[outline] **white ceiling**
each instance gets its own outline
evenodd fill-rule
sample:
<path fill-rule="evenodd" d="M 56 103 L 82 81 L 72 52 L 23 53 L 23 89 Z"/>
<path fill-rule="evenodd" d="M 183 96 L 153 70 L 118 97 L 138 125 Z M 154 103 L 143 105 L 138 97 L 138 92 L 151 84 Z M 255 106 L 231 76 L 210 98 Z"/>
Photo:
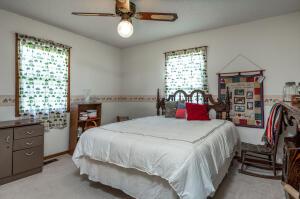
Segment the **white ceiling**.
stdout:
<path fill-rule="evenodd" d="M 284 14 L 295 11 L 300 10 L 300 0 L 131 0 L 137 4 L 137 11 L 172 12 L 177 12 L 179 17 L 175 23 L 166 22 L 141 21 L 137 20 L 133 20 L 134 29 L 134 33 L 132 37 L 128 39 L 124 39 L 119 36 L 117 32 L 117 25 L 120 19 L 107 17 L 80 17 L 71 15 L 71 11 L 98 12 L 110 12 L 114 13 L 115 0 L 0 0 L 0 8 L 65 29 L 84 36 L 121 48 L 129 47 L 135 45 L 174 36 L 179 35 L 246 22 L 268 17 Z"/>

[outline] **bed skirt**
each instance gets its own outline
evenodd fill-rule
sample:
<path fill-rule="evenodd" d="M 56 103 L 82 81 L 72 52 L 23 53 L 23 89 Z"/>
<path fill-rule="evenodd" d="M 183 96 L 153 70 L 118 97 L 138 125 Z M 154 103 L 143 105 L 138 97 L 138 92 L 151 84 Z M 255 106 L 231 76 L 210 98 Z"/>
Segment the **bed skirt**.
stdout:
<path fill-rule="evenodd" d="M 128 195 L 138 199 L 177 199 L 179 198 L 176 193 L 171 187 L 167 181 L 158 176 L 152 176 L 140 171 L 133 169 L 123 168 L 119 166 L 90 159 L 87 157 L 80 157 L 80 175 L 84 174 L 88 176 L 89 180 L 95 182 L 99 182 L 105 185 L 121 190 Z M 231 153 L 233 154 L 229 157 L 221 168 L 219 174 L 213 177 L 213 183 L 216 190 L 226 175 L 228 171 L 235 153 Z M 214 195 L 212 193 L 211 197 Z"/>

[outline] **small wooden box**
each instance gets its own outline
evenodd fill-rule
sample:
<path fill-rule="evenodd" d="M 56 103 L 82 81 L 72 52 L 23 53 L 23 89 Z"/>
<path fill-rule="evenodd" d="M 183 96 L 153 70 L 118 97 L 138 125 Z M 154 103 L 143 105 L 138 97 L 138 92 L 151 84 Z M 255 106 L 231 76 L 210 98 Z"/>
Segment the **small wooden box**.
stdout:
<path fill-rule="evenodd" d="M 299 108 L 300 108 L 300 95 L 293 95 L 292 98 L 292 106 Z"/>

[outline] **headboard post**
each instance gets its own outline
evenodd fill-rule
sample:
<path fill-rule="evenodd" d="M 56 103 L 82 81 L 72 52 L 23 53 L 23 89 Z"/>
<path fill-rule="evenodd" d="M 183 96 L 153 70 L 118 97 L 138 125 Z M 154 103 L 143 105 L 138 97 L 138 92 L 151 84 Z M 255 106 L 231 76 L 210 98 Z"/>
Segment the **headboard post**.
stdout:
<path fill-rule="evenodd" d="M 230 120 L 230 101 L 231 95 L 230 97 L 229 87 L 227 87 L 226 92 L 226 96 L 225 101 L 226 109 L 225 107 L 226 111 L 226 120 Z"/>
<path fill-rule="evenodd" d="M 160 106 L 161 108 L 160 103 L 160 94 L 159 89 L 157 89 L 157 93 L 156 104 L 157 114 L 159 117 L 160 113 Z"/>

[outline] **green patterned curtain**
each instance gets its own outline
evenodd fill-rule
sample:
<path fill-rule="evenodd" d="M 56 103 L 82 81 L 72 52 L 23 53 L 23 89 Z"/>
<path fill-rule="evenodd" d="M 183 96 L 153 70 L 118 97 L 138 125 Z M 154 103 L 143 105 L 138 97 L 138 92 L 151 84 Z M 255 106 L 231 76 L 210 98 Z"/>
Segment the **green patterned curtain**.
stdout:
<path fill-rule="evenodd" d="M 165 53 L 165 93 L 167 97 L 171 94 L 178 90 L 183 90 L 189 94 L 194 90 L 199 89 L 208 92 L 207 67 L 207 47 L 201 47 L 195 48 L 185 50 L 181 50 L 172 52 Z"/>
<path fill-rule="evenodd" d="M 19 82 L 19 108 L 19 113 L 22 118 L 33 118 L 42 120 L 44 123 L 46 131 L 53 128 L 63 128 L 67 126 L 67 121 L 66 116 L 68 100 L 69 64 L 69 53 L 70 47 L 52 42 L 24 35 L 18 34 L 17 37 L 17 42 Z"/>

